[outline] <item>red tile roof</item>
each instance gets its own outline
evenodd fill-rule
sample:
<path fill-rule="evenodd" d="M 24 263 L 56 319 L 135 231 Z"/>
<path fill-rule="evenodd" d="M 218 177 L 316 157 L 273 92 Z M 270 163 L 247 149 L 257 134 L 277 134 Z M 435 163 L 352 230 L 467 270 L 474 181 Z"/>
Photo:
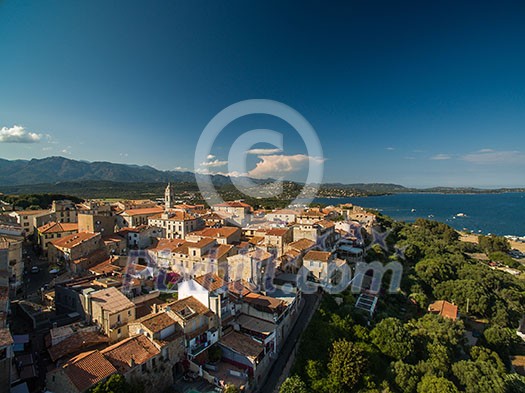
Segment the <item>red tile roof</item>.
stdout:
<path fill-rule="evenodd" d="M 211 315 L 214 313 L 212 311 L 197 300 L 192 296 L 179 300 L 169 304 L 169 308 L 179 316 L 184 319 L 187 320 L 191 319 L 197 315 Z"/>
<path fill-rule="evenodd" d="M 88 240 L 92 239 L 96 237 L 100 237 L 100 233 L 80 232 L 78 233 L 74 233 L 70 235 L 57 239 L 56 239 L 51 242 L 55 247 L 60 248 L 70 249 L 75 247 Z"/>
<path fill-rule="evenodd" d="M 159 207 L 155 207 L 151 208 L 147 208 L 131 209 L 126 210 L 120 214 L 125 214 L 129 216 L 142 215 L 151 215 L 163 212 L 163 209 Z"/>
<path fill-rule="evenodd" d="M 316 244 L 315 242 L 309 239 L 303 238 L 293 242 L 288 245 L 291 248 L 300 251 L 308 249 L 312 247 Z"/>
<path fill-rule="evenodd" d="M 450 302 L 443 300 L 439 300 L 429 305 L 428 312 L 435 313 L 440 315 L 443 317 L 455 320 L 458 318 L 458 307 Z"/>
<path fill-rule="evenodd" d="M 109 288 L 96 291 L 91 293 L 91 297 L 92 301 L 97 303 L 103 309 L 112 313 L 118 312 L 135 307 L 134 303 L 129 300 L 124 294 L 114 287 Z"/>
<path fill-rule="evenodd" d="M 326 262 L 330 259 L 331 253 L 332 252 L 324 251 L 319 251 L 311 250 L 307 252 L 308 253 L 304 256 L 304 260 L 310 260 Z"/>
<path fill-rule="evenodd" d="M 212 273 L 207 273 L 207 274 L 197 277 L 193 279 L 207 290 L 211 292 L 215 291 L 226 286 L 228 283 L 216 274 Z"/>
<path fill-rule="evenodd" d="M 38 227 L 38 231 L 41 233 L 58 233 L 76 231 L 78 230 L 78 224 L 76 223 L 63 223 L 51 222 L 49 223 L 44 225 L 40 227 Z"/>
<path fill-rule="evenodd" d="M 178 323 L 166 313 L 162 312 L 157 314 L 148 316 L 144 318 L 140 321 L 142 325 L 155 334 L 156 333 L 161 331 L 166 328 Z"/>
<path fill-rule="evenodd" d="M 113 345 L 101 351 L 105 358 L 117 369 L 119 373 L 125 373 L 135 366 L 142 364 L 160 353 L 151 340 L 150 340 L 144 335 L 139 335 L 134 337 L 128 338 Z"/>
<path fill-rule="evenodd" d="M 241 208 L 239 207 L 246 208 L 251 208 L 251 206 L 250 205 L 243 202 L 237 201 L 227 201 L 227 202 L 216 204 L 215 203 L 214 207 L 228 207 Z"/>
<path fill-rule="evenodd" d="M 85 352 L 73 358 L 62 366 L 65 373 L 78 390 L 82 392 L 118 371 L 99 351 L 88 351 L 90 352 Z"/>
<path fill-rule="evenodd" d="M 266 235 L 273 236 L 283 236 L 289 232 L 290 230 L 290 228 L 273 228 L 266 231 Z"/>
<path fill-rule="evenodd" d="M 106 336 L 94 331 L 81 331 L 66 338 L 48 349 L 52 361 L 55 361 L 65 356 L 79 351 L 83 349 L 84 351 L 89 348 L 101 344 L 106 343 L 110 340 Z"/>
<path fill-rule="evenodd" d="M 198 231 L 193 232 L 192 235 L 207 237 L 212 237 L 216 238 L 221 237 L 228 237 L 233 235 L 237 233 L 241 233 L 240 229 L 235 227 L 221 227 L 219 228 L 208 228 Z"/>

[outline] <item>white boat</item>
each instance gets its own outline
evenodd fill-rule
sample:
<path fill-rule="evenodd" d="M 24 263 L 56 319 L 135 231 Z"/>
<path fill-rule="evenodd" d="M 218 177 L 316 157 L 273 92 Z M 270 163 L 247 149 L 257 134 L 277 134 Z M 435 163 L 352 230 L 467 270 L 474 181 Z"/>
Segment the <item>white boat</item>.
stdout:
<path fill-rule="evenodd" d="M 412 208 L 414 209 L 411 209 L 411 212 L 416 212 L 416 209 Z"/>
<path fill-rule="evenodd" d="M 456 216 L 459 217 L 465 217 L 468 216 L 464 213 L 457 213 Z"/>

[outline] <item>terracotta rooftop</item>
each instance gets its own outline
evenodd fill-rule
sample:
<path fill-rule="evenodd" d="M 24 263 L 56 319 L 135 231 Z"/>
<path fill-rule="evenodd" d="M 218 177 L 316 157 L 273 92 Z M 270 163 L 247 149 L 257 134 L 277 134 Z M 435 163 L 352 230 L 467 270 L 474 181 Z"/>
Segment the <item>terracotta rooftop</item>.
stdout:
<path fill-rule="evenodd" d="M 181 239 L 168 239 L 162 238 L 157 240 L 155 244 L 148 248 L 148 250 L 155 251 L 163 251 L 167 250 L 171 252 L 172 252 L 178 247 L 186 243 L 186 241 Z"/>
<path fill-rule="evenodd" d="M 96 237 L 100 237 L 100 234 L 96 233 L 84 232 L 80 232 L 78 233 L 74 233 L 70 235 L 57 239 L 56 239 L 51 242 L 55 247 L 59 248 L 70 249 L 75 247 L 86 241 Z"/>
<path fill-rule="evenodd" d="M 116 368 L 119 373 L 125 373 L 135 366 L 146 362 L 153 357 L 159 354 L 160 352 L 155 346 L 152 341 L 148 339 L 145 335 L 140 335 L 125 339 L 101 351 L 105 358 Z"/>
<path fill-rule="evenodd" d="M 240 201 L 226 201 L 228 202 L 220 203 L 213 206 L 216 207 L 222 207 L 247 208 L 251 208 L 251 206 L 250 205 Z"/>
<path fill-rule="evenodd" d="M 331 221 L 327 220 L 322 220 L 318 221 L 314 224 L 321 226 L 325 228 L 330 228 L 335 226 L 335 223 Z"/>
<path fill-rule="evenodd" d="M 328 262 L 330 258 L 331 254 L 331 252 L 325 251 L 321 251 L 309 250 L 303 259 L 306 260 L 311 260 L 324 262 Z"/>
<path fill-rule="evenodd" d="M 73 358 L 62 366 L 65 373 L 78 390 L 82 392 L 88 389 L 95 384 L 117 372 L 117 369 L 98 351 L 88 351 L 90 352 L 85 352 Z"/>
<path fill-rule="evenodd" d="M 74 231 L 78 230 L 78 224 L 76 223 L 63 223 L 51 222 L 49 223 L 44 225 L 40 227 L 38 227 L 38 231 L 41 233 L 58 233 Z"/>
<path fill-rule="evenodd" d="M 304 238 L 297 240 L 296 241 L 289 244 L 288 243 L 288 247 L 292 248 L 299 251 L 306 250 L 315 246 L 315 242 L 312 240 Z"/>
<path fill-rule="evenodd" d="M 159 207 L 155 207 L 151 208 L 146 208 L 130 209 L 126 210 L 120 214 L 125 214 L 129 216 L 142 215 L 151 215 L 163 212 L 163 209 Z"/>
<path fill-rule="evenodd" d="M 124 294 L 114 287 L 109 287 L 109 288 L 90 293 L 91 295 L 92 301 L 100 305 L 101 308 L 110 312 L 111 313 L 119 312 L 134 307 L 134 303 L 129 300 Z"/>
<path fill-rule="evenodd" d="M 203 248 L 215 242 L 215 240 L 211 238 L 204 238 L 196 242 L 188 242 L 186 243 L 187 247 L 192 248 Z"/>
<path fill-rule="evenodd" d="M 232 294 L 236 296 L 240 296 L 243 297 L 250 293 L 251 292 L 250 288 L 250 284 L 243 280 L 238 280 L 236 281 L 232 281 L 228 283 L 228 291 Z"/>
<path fill-rule="evenodd" d="M 135 313 L 137 320 L 144 318 L 155 312 L 155 306 L 161 309 L 169 303 L 162 301 L 160 298 L 156 297 L 157 298 L 150 299 L 136 304 L 136 309 Z"/>
<path fill-rule="evenodd" d="M 240 235 L 240 229 L 235 227 L 229 227 L 225 226 L 227 227 L 213 228 L 208 228 L 198 231 L 193 232 L 192 235 L 207 237 L 212 237 L 216 238 L 223 237 L 228 237 L 234 235 L 235 233 L 239 233 Z"/>
<path fill-rule="evenodd" d="M 140 320 L 141 324 L 149 330 L 154 334 L 161 331 L 166 328 L 178 323 L 166 313 L 162 312 L 157 314 L 148 316 Z"/>
<path fill-rule="evenodd" d="M 160 220 L 179 221 L 185 221 L 194 220 L 198 218 L 199 217 L 194 214 L 188 213 L 184 211 L 178 210 L 173 210 L 169 212 L 167 218 L 165 215 L 163 218 L 164 212 L 156 214 L 148 218 L 152 219 Z"/>
<path fill-rule="evenodd" d="M 221 244 L 216 247 L 208 252 L 206 256 L 214 258 L 216 259 L 220 259 L 221 258 L 234 248 L 234 245 Z"/>
<path fill-rule="evenodd" d="M 100 344 L 106 343 L 110 340 L 106 336 L 94 331 L 80 331 L 66 338 L 48 349 L 52 361 L 55 361 L 66 356 L 67 355 L 72 354 L 81 350 L 85 350 Z"/>
<path fill-rule="evenodd" d="M 168 305 L 171 311 L 175 312 L 178 316 L 185 320 L 189 320 L 198 315 L 211 315 L 213 312 L 197 300 L 192 296 L 179 300 Z"/>
<path fill-rule="evenodd" d="M 87 264 L 91 265 L 98 264 L 108 259 L 108 253 L 106 249 L 102 249 L 98 249 L 94 251 L 83 257 L 73 260 L 72 262 L 77 265 L 80 264 Z M 99 272 L 102 273 L 106 273 L 104 272 Z"/>
<path fill-rule="evenodd" d="M 268 313 L 275 313 L 275 312 L 279 313 L 282 308 L 286 307 L 286 304 L 281 300 L 267 296 L 262 295 L 251 292 L 243 297 L 244 301 L 252 305 L 256 308 Z"/>
<path fill-rule="evenodd" d="M 264 350 L 264 346 L 250 337 L 244 334 L 234 331 L 225 335 L 220 339 L 219 343 L 232 350 L 248 358 L 253 362 Z"/>
<path fill-rule="evenodd" d="M 212 273 L 207 273 L 207 274 L 197 277 L 194 280 L 210 292 L 215 291 L 227 285 L 227 282 L 220 277 L 216 274 Z"/>
<path fill-rule="evenodd" d="M 450 302 L 443 300 L 439 300 L 429 305 L 428 310 L 429 312 L 441 315 L 441 316 L 455 320 L 458 318 L 458 307 Z"/>
<path fill-rule="evenodd" d="M 89 271 L 94 274 L 103 274 L 110 273 L 121 270 L 121 266 L 113 265 L 114 258 L 110 257 L 90 268 L 89 267 Z"/>
<path fill-rule="evenodd" d="M 272 228 L 266 231 L 266 235 L 273 236 L 283 236 L 290 231 L 290 228 Z"/>

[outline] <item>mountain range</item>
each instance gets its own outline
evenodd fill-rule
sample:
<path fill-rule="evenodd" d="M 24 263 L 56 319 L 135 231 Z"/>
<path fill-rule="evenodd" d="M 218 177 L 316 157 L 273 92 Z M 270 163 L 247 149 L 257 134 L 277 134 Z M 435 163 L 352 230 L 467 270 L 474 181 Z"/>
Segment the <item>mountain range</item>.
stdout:
<path fill-rule="evenodd" d="M 60 185 L 70 187 L 87 183 L 95 184 L 99 187 L 114 185 L 118 183 L 128 188 L 125 184 L 136 183 L 147 183 L 154 184 L 171 182 L 195 185 L 197 175 L 188 171 L 161 171 L 150 166 L 142 165 L 120 164 L 102 161 L 92 162 L 82 161 L 56 156 L 41 159 L 21 160 L 12 160 L 0 159 L 0 192 L 9 193 L 27 192 L 31 188 L 42 192 L 53 192 Z M 326 194 L 333 190 L 340 192 L 351 190 L 361 193 L 370 194 L 378 194 L 412 192 L 474 193 L 481 192 L 492 192 L 523 191 L 523 189 L 507 189 L 491 190 L 472 188 L 460 188 L 438 187 L 426 189 L 420 189 L 408 188 L 401 185 L 385 183 L 364 183 L 352 184 L 330 183 L 322 186 Z M 229 177 L 221 175 L 212 175 L 212 181 L 217 186 L 228 186 L 232 184 Z M 273 181 L 273 179 L 249 179 L 257 183 L 262 183 Z"/>

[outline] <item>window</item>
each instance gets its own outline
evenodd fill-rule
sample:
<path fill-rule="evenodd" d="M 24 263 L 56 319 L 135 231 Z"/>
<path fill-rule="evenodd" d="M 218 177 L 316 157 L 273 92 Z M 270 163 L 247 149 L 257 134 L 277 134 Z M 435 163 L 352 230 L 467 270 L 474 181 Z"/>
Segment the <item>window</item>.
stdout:
<path fill-rule="evenodd" d="M 128 316 L 131 316 L 131 310 L 128 310 Z"/>
<path fill-rule="evenodd" d="M 143 363 L 141 367 L 142 372 L 146 372 L 147 370 L 147 364 L 145 363 Z"/>
<path fill-rule="evenodd" d="M 152 367 L 155 367 L 156 365 L 156 360 L 154 357 L 152 360 Z"/>

